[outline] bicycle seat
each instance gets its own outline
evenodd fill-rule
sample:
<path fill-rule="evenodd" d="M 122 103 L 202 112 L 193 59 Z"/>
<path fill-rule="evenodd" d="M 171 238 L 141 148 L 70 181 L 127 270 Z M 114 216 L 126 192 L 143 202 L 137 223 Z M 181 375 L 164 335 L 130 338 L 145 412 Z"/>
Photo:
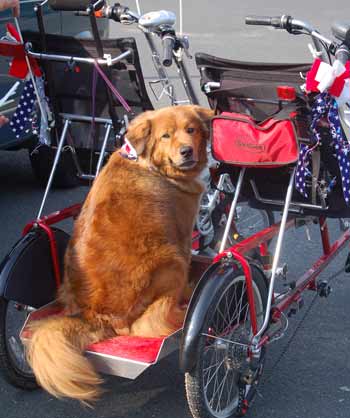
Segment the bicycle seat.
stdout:
<path fill-rule="evenodd" d="M 173 12 L 164 10 L 159 10 L 161 11 L 156 11 L 147 13 L 141 16 L 138 23 L 145 28 L 149 29 L 153 28 L 154 29 L 158 28 L 162 26 L 168 26 L 172 27 L 175 23 L 176 19 L 176 15 Z"/>
<path fill-rule="evenodd" d="M 339 40 L 343 42 L 348 46 L 350 46 L 350 23 L 341 22 L 337 22 L 332 25 L 332 34 Z"/>

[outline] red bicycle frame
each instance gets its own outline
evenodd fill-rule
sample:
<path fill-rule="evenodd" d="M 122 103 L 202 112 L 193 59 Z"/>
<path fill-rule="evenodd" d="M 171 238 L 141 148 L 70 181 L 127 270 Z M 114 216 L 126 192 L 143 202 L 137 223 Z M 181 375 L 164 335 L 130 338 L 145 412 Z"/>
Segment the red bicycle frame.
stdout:
<path fill-rule="evenodd" d="M 331 246 L 329 235 L 328 227 L 325 217 L 320 217 L 319 222 L 323 251 L 323 255 L 299 278 L 295 280 L 295 284 L 291 290 L 277 302 L 272 305 L 271 314 L 271 322 L 277 322 L 281 317 L 282 313 L 288 310 L 292 304 L 300 299 L 302 292 L 307 289 L 317 291 L 316 280 L 318 276 L 344 247 L 350 239 L 350 230 L 348 230 L 337 240 Z M 252 274 L 246 254 L 251 250 L 255 248 L 260 248 L 260 255 L 266 256 L 266 243 L 279 233 L 280 223 L 271 226 L 236 244 L 217 255 L 213 261 L 218 262 L 222 259 L 232 258 L 238 262 L 242 267 L 245 277 L 252 330 L 255 336 L 257 332 L 257 319 L 255 309 Z M 274 334 L 269 334 L 268 329 L 259 342 L 258 347 L 262 346 L 268 342 Z M 294 226 L 295 222 L 295 218 L 289 218 L 286 225 L 286 230 Z M 276 332 L 280 329 L 276 328 Z"/>

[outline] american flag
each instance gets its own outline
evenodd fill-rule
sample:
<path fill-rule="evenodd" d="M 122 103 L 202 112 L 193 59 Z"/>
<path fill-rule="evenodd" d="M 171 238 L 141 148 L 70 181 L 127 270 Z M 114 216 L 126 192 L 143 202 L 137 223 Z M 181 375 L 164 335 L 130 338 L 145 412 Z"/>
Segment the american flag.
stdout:
<path fill-rule="evenodd" d="M 33 81 L 29 80 L 25 83 L 24 88 L 17 107 L 15 113 L 14 113 L 10 122 L 10 126 L 18 139 L 24 131 L 26 133 L 31 130 L 32 113 L 36 100 L 34 87 L 32 82 Z"/>

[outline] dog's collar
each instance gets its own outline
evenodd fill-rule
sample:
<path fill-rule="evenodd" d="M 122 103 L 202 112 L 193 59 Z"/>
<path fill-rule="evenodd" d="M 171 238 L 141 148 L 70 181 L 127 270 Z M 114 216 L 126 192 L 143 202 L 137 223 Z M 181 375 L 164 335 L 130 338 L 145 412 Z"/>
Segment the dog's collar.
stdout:
<path fill-rule="evenodd" d="M 119 152 L 121 156 L 130 160 L 134 160 L 135 162 L 138 158 L 138 155 L 135 149 L 130 142 L 125 136 L 124 138 L 124 143 Z"/>

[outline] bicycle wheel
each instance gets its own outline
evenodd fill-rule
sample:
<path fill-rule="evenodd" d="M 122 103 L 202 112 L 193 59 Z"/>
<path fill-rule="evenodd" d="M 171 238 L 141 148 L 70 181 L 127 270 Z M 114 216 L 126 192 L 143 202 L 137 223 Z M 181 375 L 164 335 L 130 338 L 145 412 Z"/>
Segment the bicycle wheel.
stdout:
<path fill-rule="evenodd" d="M 26 360 L 25 353 L 25 348 L 22 343 L 19 336 L 21 330 L 28 315 L 28 308 L 13 301 L 8 301 L 0 297 L 0 368 L 8 382 L 20 388 L 28 390 L 33 390 L 39 387 L 32 371 Z"/>
<path fill-rule="evenodd" d="M 196 365 L 191 372 L 186 373 L 185 380 L 187 397 L 190 409 L 194 418 L 225 418 L 243 415 L 253 399 L 263 370 L 265 349 L 262 349 L 258 358 L 251 362 L 249 356 L 249 345 L 252 335 L 247 296 L 245 278 L 241 270 L 232 270 L 232 274 L 227 274 L 216 290 L 215 296 L 206 316 L 197 350 L 197 358 Z M 266 307 L 267 293 L 266 284 L 261 272 L 256 268 L 252 266 L 254 296 L 258 327 L 262 324 Z"/>

